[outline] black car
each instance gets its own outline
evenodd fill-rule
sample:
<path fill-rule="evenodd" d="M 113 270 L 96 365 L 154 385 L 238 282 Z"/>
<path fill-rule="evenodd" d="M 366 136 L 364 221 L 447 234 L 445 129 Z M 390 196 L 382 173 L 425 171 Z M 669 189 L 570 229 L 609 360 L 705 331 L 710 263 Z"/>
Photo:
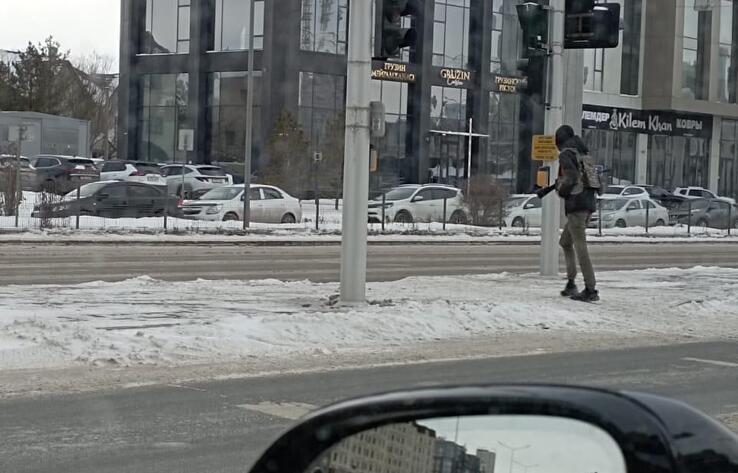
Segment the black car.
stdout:
<path fill-rule="evenodd" d="M 675 194 L 662 187 L 650 185 L 638 185 L 647 191 L 650 197 L 658 202 L 667 209 L 671 209 L 677 207 L 680 203 L 685 201 L 686 198 Z"/>
<path fill-rule="evenodd" d="M 101 181 L 84 185 L 79 190 L 79 199 L 76 190 L 69 192 L 60 202 L 37 205 L 32 213 L 32 217 L 50 218 L 69 217 L 78 215 L 112 218 L 133 218 L 163 216 L 165 212 L 165 204 L 169 215 L 174 216 L 179 214 L 177 196 L 167 196 L 163 189 L 148 184 L 122 181 Z"/>
<path fill-rule="evenodd" d="M 34 190 L 48 192 L 63 195 L 82 185 L 99 180 L 99 171 L 92 160 L 84 158 L 58 155 L 39 155 L 32 161 L 32 165 L 35 170 L 35 179 Z"/>
<path fill-rule="evenodd" d="M 735 228 L 738 217 L 738 209 L 735 205 L 720 199 L 695 199 L 684 201 L 677 206 L 671 209 L 669 213 L 670 223 L 706 227 L 720 229 Z"/>

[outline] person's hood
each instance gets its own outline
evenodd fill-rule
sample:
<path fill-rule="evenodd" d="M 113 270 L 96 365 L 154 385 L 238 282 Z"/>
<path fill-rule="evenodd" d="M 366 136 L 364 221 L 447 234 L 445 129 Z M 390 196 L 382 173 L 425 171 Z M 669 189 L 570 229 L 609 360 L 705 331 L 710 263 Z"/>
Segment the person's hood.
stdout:
<path fill-rule="evenodd" d="M 574 136 L 563 142 L 562 149 L 570 148 L 575 149 L 581 153 L 587 154 L 589 151 L 585 143 L 578 136 Z"/>

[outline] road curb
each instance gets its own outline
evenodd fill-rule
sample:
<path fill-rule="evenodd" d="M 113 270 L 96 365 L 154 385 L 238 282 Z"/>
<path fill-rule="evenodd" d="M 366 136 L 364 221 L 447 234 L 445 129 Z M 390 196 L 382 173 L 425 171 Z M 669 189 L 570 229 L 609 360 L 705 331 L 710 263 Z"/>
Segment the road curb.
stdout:
<path fill-rule="evenodd" d="M 265 247 L 316 247 L 337 246 L 341 245 L 341 240 L 273 240 L 244 240 L 208 239 L 196 240 L 190 239 L 144 240 L 130 239 L 126 240 L 108 239 L 61 239 L 57 240 L 43 239 L 11 239 L 5 240 L 0 237 L 0 245 L 15 246 L 25 245 L 48 246 L 86 245 L 111 246 L 119 245 L 124 246 L 138 245 L 143 246 L 170 246 L 174 245 L 191 246 L 242 246 Z M 382 241 L 369 238 L 368 242 L 369 246 L 398 246 L 421 245 L 454 246 L 539 246 L 541 242 L 536 240 L 522 241 L 484 240 L 415 239 Z M 664 243 L 676 245 L 709 244 L 738 245 L 738 239 L 696 239 L 688 240 L 680 238 L 655 237 L 650 239 L 621 241 L 611 240 L 600 241 L 596 238 L 592 238 L 587 242 L 592 245 L 659 244 Z"/>

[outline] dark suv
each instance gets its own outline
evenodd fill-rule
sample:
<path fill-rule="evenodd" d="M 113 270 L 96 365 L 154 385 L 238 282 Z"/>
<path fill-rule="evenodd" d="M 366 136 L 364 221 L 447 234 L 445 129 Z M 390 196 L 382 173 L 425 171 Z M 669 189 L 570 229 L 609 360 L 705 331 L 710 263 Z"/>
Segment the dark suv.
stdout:
<path fill-rule="evenodd" d="M 58 194 L 65 194 L 81 185 L 99 180 L 99 171 L 92 160 L 78 157 L 55 155 L 39 155 L 31 161 L 36 173 L 34 190 L 50 192 Z"/>
<path fill-rule="evenodd" d="M 738 209 L 735 205 L 720 199 L 694 199 L 680 203 L 677 207 L 670 209 L 670 223 L 675 223 L 720 229 L 735 228 L 738 218 Z"/>

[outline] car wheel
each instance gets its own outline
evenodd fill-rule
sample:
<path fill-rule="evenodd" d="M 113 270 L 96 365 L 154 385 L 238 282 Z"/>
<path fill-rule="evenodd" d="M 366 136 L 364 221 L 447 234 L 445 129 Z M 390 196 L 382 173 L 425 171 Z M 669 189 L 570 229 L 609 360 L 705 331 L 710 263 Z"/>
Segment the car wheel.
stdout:
<path fill-rule="evenodd" d="M 627 226 L 626 220 L 620 219 L 616 221 L 615 226 L 615 227 L 620 228 L 626 228 Z"/>
<path fill-rule="evenodd" d="M 226 213 L 223 218 L 223 221 L 237 221 L 241 219 L 235 213 L 231 212 L 227 213 Z"/>
<path fill-rule="evenodd" d="M 525 222 L 523 218 L 521 217 L 517 217 L 513 220 L 512 225 L 512 227 L 516 227 L 521 228 L 525 226 Z"/>
<path fill-rule="evenodd" d="M 289 213 L 287 214 L 286 214 L 282 217 L 281 222 L 283 224 L 292 224 L 296 223 L 296 218 L 293 214 Z"/>
<path fill-rule="evenodd" d="M 463 225 L 467 223 L 467 219 L 466 215 L 462 210 L 458 210 L 452 213 L 449 223 L 454 224 L 458 224 Z"/>
<path fill-rule="evenodd" d="M 658 219 L 655 224 L 655 226 L 664 226 L 666 225 L 663 219 Z"/>
<path fill-rule="evenodd" d="M 394 220 L 395 223 L 401 223 L 408 224 L 413 223 L 413 218 L 411 214 L 407 211 L 405 210 L 401 210 L 395 215 Z"/>

